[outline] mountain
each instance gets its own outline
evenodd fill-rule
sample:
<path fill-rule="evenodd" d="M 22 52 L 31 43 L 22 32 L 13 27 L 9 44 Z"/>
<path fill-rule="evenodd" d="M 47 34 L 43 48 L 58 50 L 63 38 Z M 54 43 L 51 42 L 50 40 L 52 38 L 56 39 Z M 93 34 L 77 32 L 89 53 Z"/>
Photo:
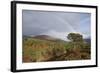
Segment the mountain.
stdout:
<path fill-rule="evenodd" d="M 48 35 L 35 35 L 37 36 L 33 36 L 33 38 L 42 40 L 55 41 L 60 41 L 64 42 L 65 41 L 58 38 L 53 37 Z"/>
<path fill-rule="evenodd" d="M 58 39 L 47 35 L 37 35 L 32 38 L 34 38 L 44 40 L 56 40 Z"/>
<path fill-rule="evenodd" d="M 90 43 L 91 43 L 91 39 L 89 38 L 83 40 L 85 40 L 85 42 Z"/>

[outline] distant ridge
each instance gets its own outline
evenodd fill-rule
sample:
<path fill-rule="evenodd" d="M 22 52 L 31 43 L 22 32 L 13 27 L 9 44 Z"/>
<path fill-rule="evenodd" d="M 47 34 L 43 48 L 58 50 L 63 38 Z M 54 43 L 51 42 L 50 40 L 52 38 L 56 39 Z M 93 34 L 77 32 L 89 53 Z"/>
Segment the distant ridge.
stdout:
<path fill-rule="evenodd" d="M 52 37 L 48 35 L 35 35 L 37 36 L 33 36 L 33 38 L 45 40 L 57 40 L 57 38 Z"/>
<path fill-rule="evenodd" d="M 56 41 L 54 42 L 58 41 L 63 42 L 67 42 L 63 40 L 58 38 L 47 35 L 39 35 L 33 36 L 35 35 L 30 35 L 28 36 L 22 36 L 25 38 L 31 38 L 43 40 L 52 41 Z"/>
<path fill-rule="evenodd" d="M 89 38 L 83 40 L 85 40 L 85 42 L 90 43 L 91 43 L 91 39 Z"/>

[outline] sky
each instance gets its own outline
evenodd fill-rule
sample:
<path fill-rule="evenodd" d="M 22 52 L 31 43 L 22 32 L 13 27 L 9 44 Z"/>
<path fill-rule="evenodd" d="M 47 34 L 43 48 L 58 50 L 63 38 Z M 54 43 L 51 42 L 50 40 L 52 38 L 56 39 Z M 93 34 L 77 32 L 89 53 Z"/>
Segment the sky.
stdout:
<path fill-rule="evenodd" d="M 22 31 L 23 35 L 30 36 L 43 35 L 47 35 L 57 38 L 64 40 L 69 40 L 66 38 L 68 34 L 72 32 L 77 33 L 79 33 L 83 35 L 83 38 L 90 38 L 91 36 L 91 14 L 89 13 L 84 13 L 80 12 L 82 13 L 74 12 L 60 12 L 56 11 L 58 12 L 54 11 L 43 11 L 27 10 L 23 10 L 22 13 Z"/>

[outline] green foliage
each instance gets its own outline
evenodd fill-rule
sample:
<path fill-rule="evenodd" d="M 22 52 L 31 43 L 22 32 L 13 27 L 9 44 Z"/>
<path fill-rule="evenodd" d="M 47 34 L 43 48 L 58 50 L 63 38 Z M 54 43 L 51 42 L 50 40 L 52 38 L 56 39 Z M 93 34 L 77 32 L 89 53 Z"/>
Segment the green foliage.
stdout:
<path fill-rule="evenodd" d="M 80 41 L 78 42 L 83 41 L 83 36 L 81 34 L 77 33 L 69 33 L 67 37 L 68 39 L 74 42 L 77 42 Z"/>

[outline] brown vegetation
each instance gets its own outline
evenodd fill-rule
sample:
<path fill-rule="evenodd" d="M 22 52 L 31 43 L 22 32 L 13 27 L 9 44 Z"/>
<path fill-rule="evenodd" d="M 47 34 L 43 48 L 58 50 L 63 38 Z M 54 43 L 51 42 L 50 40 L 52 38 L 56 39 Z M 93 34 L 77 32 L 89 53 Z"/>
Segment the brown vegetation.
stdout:
<path fill-rule="evenodd" d="M 70 38 L 73 37 L 73 35 L 72 37 L 71 34 L 69 38 L 74 41 L 67 42 L 63 41 L 55 41 L 45 40 L 33 38 L 28 37 L 23 39 L 23 62 L 37 62 L 52 61 L 61 61 L 76 60 L 82 60 L 89 59 L 91 58 L 90 53 L 91 55 L 90 46 L 88 43 L 84 42 L 82 36 L 79 36 L 79 33 L 78 36 L 77 34 L 78 38 L 80 37 L 80 39 L 75 40 L 75 42 L 73 38 Z M 74 38 L 76 35 L 74 34 Z"/>

